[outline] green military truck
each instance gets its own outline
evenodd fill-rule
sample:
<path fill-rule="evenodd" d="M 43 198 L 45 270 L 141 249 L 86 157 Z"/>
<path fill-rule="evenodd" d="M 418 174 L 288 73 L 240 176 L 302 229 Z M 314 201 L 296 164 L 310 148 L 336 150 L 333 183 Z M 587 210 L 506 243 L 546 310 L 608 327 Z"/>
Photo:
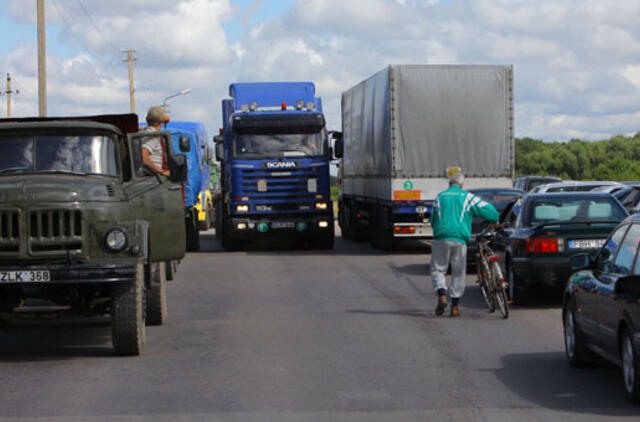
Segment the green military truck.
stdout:
<path fill-rule="evenodd" d="M 20 318 L 59 315 L 88 316 L 111 315 L 113 345 L 118 354 L 137 355 L 142 352 L 146 325 L 162 324 L 166 315 L 166 270 L 172 262 L 183 257 L 185 252 L 185 230 L 181 183 L 186 177 L 186 161 L 184 155 L 172 152 L 169 132 L 138 132 L 138 117 L 134 114 L 79 117 L 11 119 L 0 120 L 0 270 L 0 323 L 6 324 Z M 170 177 L 150 173 L 143 167 L 141 146 L 147 138 L 157 136 L 164 142 L 165 160 L 171 173 Z"/>

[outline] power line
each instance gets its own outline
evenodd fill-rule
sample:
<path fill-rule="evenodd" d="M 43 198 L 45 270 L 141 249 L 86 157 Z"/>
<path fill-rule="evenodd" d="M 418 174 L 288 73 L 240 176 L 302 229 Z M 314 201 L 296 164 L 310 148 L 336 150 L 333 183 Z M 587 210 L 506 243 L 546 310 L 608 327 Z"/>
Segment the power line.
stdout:
<path fill-rule="evenodd" d="M 100 28 L 95 22 L 83 4 L 80 0 L 78 0 L 78 3 L 83 11 L 91 23 L 96 29 L 108 46 L 109 45 L 114 51 L 119 52 L 118 48 L 115 47 L 108 39 L 104 33 Z"/>

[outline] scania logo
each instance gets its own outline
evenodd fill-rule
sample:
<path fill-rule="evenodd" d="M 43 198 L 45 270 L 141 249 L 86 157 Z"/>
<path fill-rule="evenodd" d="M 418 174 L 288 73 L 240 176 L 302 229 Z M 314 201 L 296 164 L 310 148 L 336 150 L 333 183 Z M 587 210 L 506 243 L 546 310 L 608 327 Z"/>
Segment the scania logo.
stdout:
<path fill-rule="evenodd" d="M 297 163 L 292 161 L 281 161 L 277 162 L 266 162 L 266 167 L 269 168 L 293 168 L 297 166 Z"/>

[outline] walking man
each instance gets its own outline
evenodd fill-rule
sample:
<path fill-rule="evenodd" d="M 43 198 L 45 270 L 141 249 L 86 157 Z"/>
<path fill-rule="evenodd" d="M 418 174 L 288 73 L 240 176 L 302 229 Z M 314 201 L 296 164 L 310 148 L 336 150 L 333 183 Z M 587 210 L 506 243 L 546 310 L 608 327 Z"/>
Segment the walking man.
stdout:
<path fill-rule="evenodd" d="M 451 316 L 460 316 L 458 303 L 464 292 L 465 287 L 467 242 L 470 238 L 473 217 L 479 216 L 491 222 L 497 222 L 499 218 L 497 210 L 491 205 L 463 189 L 464 177 L 462 173 L 458 172 L 449 177 L 449 188 L 438 194 L 433 204 L 433 209 L 430 217 L 434 235 L 434 240 L 431 247 L 431 274 L 433 287 L 437 294 L 438 298 L 435 315 L 442 315 L 447 305 L 447 290 L 451 299 Z M 451 281 L 447 289 L 445 274 L 451 264 Z"/>

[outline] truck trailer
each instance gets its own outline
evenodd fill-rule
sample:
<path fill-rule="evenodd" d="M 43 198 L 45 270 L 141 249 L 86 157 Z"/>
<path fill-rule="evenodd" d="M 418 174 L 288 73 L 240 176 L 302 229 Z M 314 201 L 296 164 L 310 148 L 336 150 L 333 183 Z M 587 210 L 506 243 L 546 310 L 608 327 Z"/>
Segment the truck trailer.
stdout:
<path fill-rule="evenodd" d="M 330 195 L 329 163 L 331 157 L 321 99 L 315 95 L 314 83 L 309 82 L 275 82 L 271 83 L 233 83 L 229 90 L 230 98 L 222 100 L 222 113 L 223 127 L 220 135 L 216 137 L 216 155 L 221 164 L 221 190 L 220 201 L 216 206 L 216 233 L 225 249 L 236 250 L 255 240 L 270 241 L 284 239 L 307 241 L 320 248 L 332 248 L 334 240 L 333 208 Z"/>
<path fill-rule="evenodd" d="M 511 187 L 514 173 L 513 104 L 513 67 L 504 65 L 390 65 L 342 94 L 342 133 L 336 136 L 335 150 L 339 163 L 339 223 L 344 238 L 357 241 L 368 237 L 374 246 L 386 250 L 391 249 L 403 238 L 432 239 L 433 233 L 429 220 L 433 201 L 438 193 L 448 187 L 448 175 L 461 170 L 465 176 L 465 188 Z"/>

